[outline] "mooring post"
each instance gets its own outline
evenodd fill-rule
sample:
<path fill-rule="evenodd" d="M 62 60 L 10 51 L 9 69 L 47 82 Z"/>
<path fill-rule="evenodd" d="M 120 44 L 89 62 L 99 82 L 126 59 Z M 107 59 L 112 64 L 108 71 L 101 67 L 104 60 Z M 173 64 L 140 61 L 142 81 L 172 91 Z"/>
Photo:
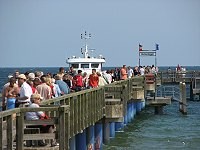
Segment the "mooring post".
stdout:
<path fill-rule="evenodd" d="M 186 108 L 187 104 L 186 95 L 186 85 L 184 82 L 182 85 L 182 104 L 183 102 L 182 107 L 182 112 L 183 114 L 187 114 L 187 109 Z"/>
<path fill-rule="evenodd" d="M 194 100 L 193 89 L 193 84 L 194 80 L 190 82 L 190 100 Z"/>
<path fill-rule="evenodd" d="M 179 111 L 182 112 L 182 103 L 183 105 L 182 94 L 183 93 L 182 90 L 183 90 L 182 86 L 182 82 L 179 83 L 180 94 L 180 98 L 179 107 Z"/>

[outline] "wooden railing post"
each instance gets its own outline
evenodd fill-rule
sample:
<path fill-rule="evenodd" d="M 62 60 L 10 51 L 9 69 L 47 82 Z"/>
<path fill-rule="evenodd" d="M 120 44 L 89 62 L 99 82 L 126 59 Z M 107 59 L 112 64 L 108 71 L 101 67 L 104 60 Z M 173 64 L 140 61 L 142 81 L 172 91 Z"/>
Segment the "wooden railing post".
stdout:
<path fill-rule="evenodd" d="M 70 135 L 69 124 L 70 124 L 69 117 L 70 113 L 69 115 L 69 107 L 68 105 L 64 105 L 60 107 L 59 110 L 59 150 L 68 150 L 69 148 L 69 133 Z"/>
<path fill-rule="evenodd" d="M 8 115 L 6 119 L 7 123 L 7 149 L 11 149 L 12 150 L 13 148 L 13 117 L 12 116 L 14 115 L 9 115 L 9 117 Z"/>
<path fill-rule="evenodd" d="M 23 143 L 24 129 L 24 113 L 20 112 L 16 114 L 16 132 L 17 130 L 16 135 L 16 150 L 23 150 L 24 148 Z"/>
<path fill-rule="evenodd" d="M 3 117 L 0 117 L 0 150 L 3 150 Z M 1 113 L 1 112 L 0 111 L 0 113 Z"/>

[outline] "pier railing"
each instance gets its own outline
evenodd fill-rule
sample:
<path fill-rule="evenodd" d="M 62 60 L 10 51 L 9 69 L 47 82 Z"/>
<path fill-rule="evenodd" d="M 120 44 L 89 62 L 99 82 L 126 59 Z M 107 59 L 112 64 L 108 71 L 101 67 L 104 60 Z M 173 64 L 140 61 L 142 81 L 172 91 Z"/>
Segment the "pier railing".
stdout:
<path fill-rule="evenodd" d="M 158 72 L 158 74 L 157 74 L 159 78 L 160 78 L 162 83 L 178 83 L 184 81 L 184 82 L 188 82 L 188 83 L 192 81 L 196 78 L 199 78 L 200 76 L 200 71 L 161 71 L 163 72 Z"/>

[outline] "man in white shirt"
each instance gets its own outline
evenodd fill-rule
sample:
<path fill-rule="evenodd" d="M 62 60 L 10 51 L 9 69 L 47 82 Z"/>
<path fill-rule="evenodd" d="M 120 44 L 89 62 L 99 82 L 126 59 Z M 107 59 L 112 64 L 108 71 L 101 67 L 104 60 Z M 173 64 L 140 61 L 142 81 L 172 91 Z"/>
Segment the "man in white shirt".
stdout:
<path fill-rule="evenodd" d="M 140 75 L 144 75 L 145 71 L 144 67 L 141 66 L 139 70 L 140 71 Z"/>
<path fill-rule="evenodd" d="M 127 70 L 128 76 L 128 78 L 130 78 L 134 76 L 134 74 L 132 73 L 134 73 L 132 68 L 129 66 L 128 67 L 128 72 Z"/>
<path fill-rule="evenodd" d="M 24 74 L 20 74 L 18 77 L 18 83 L 20 87 L 20 93 L 19 91 L 20 96 L 15 99 L 17 99 L 16 106 L 17 107 L 19 107 L 20 104 L 24 104 L 31 103 L 30 99 L 32 94 L 32 89 L 28 83 L 26 83 L 26 76 Z"/>

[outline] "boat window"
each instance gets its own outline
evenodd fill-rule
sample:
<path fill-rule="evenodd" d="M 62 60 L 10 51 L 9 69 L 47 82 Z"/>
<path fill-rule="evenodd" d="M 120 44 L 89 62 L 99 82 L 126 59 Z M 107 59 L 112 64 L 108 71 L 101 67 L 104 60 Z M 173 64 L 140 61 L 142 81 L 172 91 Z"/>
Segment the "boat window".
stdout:
<path fill-rule="evenodd" d="M 81 68 L 89 68 L 89 64 L 81 64 Z"/>
<path fill-rule="evenodd" d="M 78 68 L 79 66 L 79 64 L 72 64 L 70 65 L 74 68 Z"/>
<path fill-rule="evenodd" d="M 98 68 L 99 66 L 99 64 L 91 64 L 91 68 Z"/>

